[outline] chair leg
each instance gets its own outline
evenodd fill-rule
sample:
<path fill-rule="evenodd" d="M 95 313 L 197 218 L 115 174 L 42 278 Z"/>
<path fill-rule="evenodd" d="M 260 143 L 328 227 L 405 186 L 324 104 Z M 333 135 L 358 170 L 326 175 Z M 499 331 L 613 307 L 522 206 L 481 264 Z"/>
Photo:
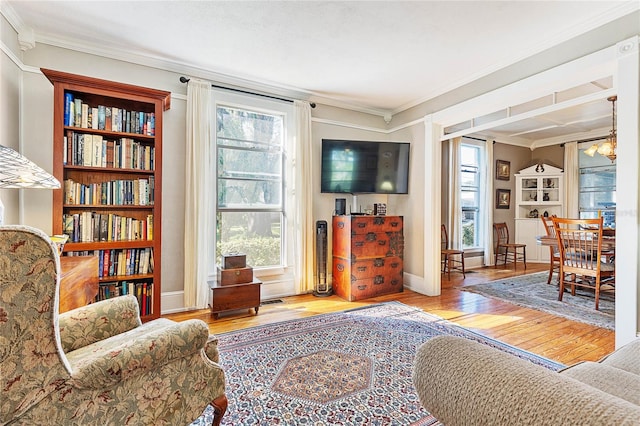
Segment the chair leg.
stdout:
<path fill-rule="evenodd" d="M 225 394 L 223 394 L 212 401 L 211 404 L 214 409 L 214 414 L 212 424 L 212 426 L 219 426 L 224 415 L 227 409 L 228 404 L 228 400 Z"/>
<path fill-rule="evenodd" d="M 551 247 L 550 252 L 550 263 L 549 274 L 547 284 L 551 284 L 552 276 L 553 276 L 554 264 L 553 250 Z"/>
<path fill-rule="evenodd" d="M 562 301 L 563 297 L 564 289 L 565 288 L 564 273 L 560 273 L 562 272 L 558 273 L 561 275 L 559 279 L 559 290 L 558 301 Z"/>
<path fill-rule="evenodd" d="M 524 267 L 525 271 L 527 269 L 526 258 L 526 247 L 527 246 L 523 247 L 523 259 Z"/>

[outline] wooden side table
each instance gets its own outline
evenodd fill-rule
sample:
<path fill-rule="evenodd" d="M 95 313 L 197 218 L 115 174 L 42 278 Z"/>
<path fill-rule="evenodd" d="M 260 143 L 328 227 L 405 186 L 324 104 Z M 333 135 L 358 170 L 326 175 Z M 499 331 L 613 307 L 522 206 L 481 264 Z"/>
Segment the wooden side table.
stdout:
<path fill-rule="evenodd" d="M 62 256 L 60 259 L 61 272 L 60 270 L 60 295 L 59 312 L 62 313 L 79 307 L 84 306 L 93 301 L 98 293 L 99 285 L 98 260 L 98 256 Z"/>
<path fill-rule="evenodd" d="M 244 309 L 254 309 L 257 316 L 260 304 L 260 299 L 261 281 L 254 278 L 252 282 L 239 284 L 220 286 L 217 281 L 210 282 L 210 286 L 212 293 L 211 313 L 216 321 L 219 317 L 219 313 L 226 311 Z"/>

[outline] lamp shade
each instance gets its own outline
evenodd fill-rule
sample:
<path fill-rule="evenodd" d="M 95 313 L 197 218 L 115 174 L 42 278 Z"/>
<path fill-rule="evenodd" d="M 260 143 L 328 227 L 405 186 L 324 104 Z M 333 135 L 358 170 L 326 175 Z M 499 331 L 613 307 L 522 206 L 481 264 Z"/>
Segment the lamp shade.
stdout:
<path fill-rule="evenodd" d="M 31 188 L 54 189 L 60 188 L 60 182 L 53 176 L 45 171 L 37 165 L 13 149 L 0 145 L 0 189 L 9 188 Z"/>

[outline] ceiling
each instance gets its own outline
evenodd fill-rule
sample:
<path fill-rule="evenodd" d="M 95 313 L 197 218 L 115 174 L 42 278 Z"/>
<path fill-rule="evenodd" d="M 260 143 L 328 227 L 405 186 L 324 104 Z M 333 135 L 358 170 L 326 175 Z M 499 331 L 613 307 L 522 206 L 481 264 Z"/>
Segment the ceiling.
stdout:
<path fill-rule="evenodd" d="M 34 41 L 158 67 L 237 86 L 269 90 L 273 93 L 289 93 L 319 102 L 389 116 L 426 101 L 637 10 L 636 1 L 257 1 L 27 1 L 4 0 L 3 14 L 8 10 L 23 37 Z M 569 128 L 603 127 L 605 116 L 610 115 L 610 105 L 604 100 L 599 105 L 540 118 L 534 123 L 495 130 L 518 133 L 521 138 L 534 137 L 531 126 Z"/>

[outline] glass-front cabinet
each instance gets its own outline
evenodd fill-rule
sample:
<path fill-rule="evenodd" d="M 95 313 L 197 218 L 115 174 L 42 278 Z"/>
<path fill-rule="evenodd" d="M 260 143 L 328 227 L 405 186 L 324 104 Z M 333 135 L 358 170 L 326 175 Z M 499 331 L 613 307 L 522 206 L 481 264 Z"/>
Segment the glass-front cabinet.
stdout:
<path fill-rule="evenodd" d="M 564 216 L 564 191 L 563 170 L 547 164 L 538 164 L 519 171 L 516 175 L 516 209 L 515 213 L 516 225 L 516 242 L 527 244 L 527 261 L 536 262 L 549 262 L 549 247 L 537 245 L 537 237 L 546 233 L 541 217 L 555 215 L 560 217 Z"/>

